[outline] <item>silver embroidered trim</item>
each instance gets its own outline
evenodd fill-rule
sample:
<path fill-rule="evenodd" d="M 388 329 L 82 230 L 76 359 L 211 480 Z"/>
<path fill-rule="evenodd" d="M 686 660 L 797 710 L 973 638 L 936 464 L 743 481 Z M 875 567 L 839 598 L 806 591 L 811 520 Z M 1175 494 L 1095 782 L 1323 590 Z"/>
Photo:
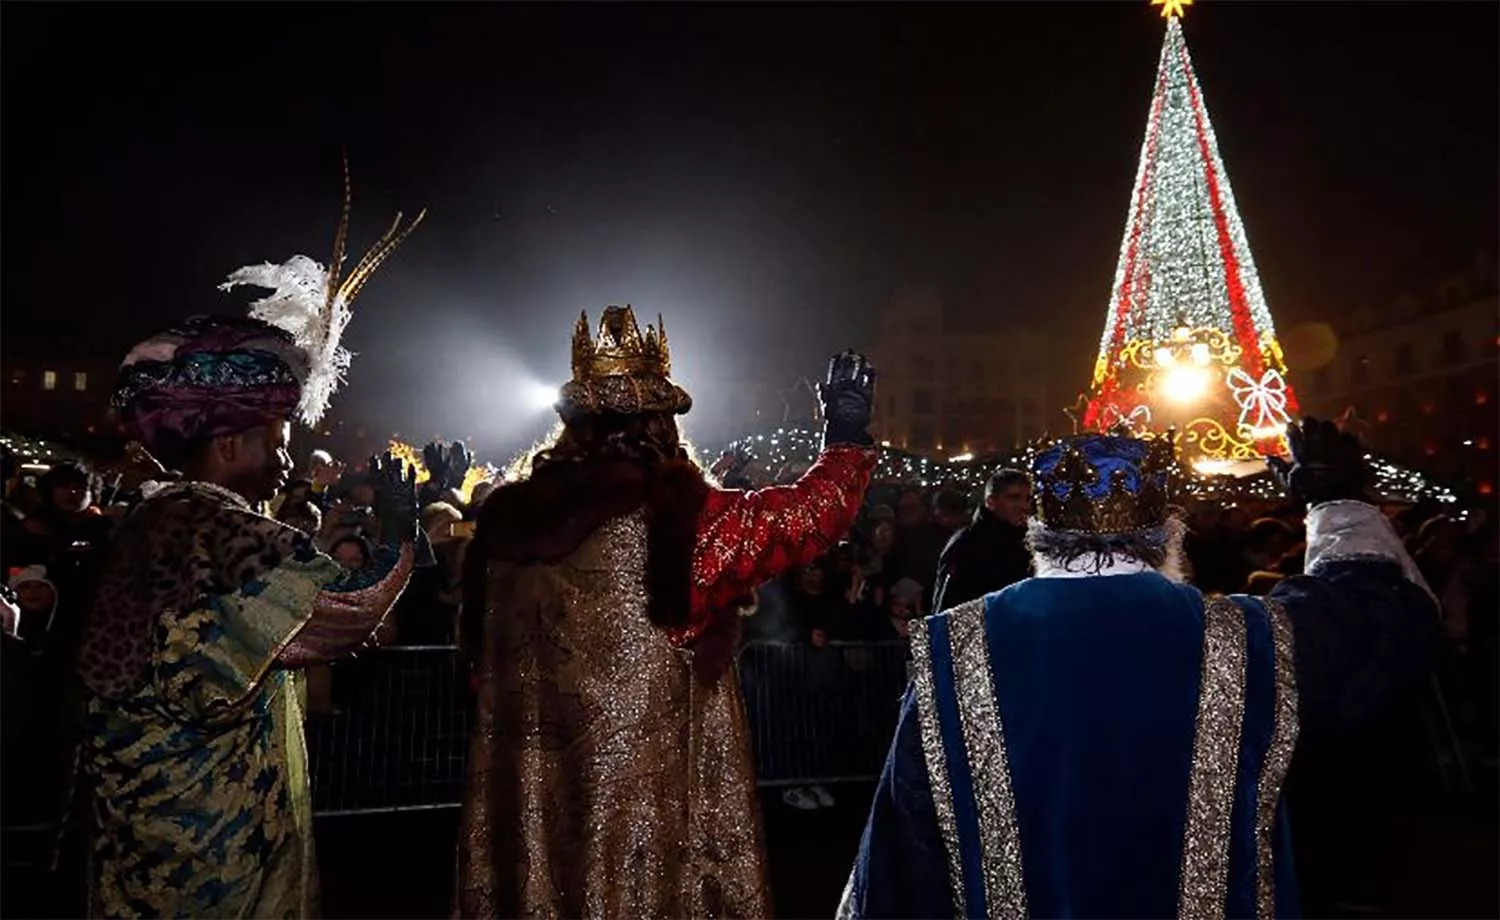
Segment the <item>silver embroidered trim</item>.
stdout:
<path fill-rule="evenodd" d="M 1280 602 L 1268 599 L 1264 603 L 1268 616 L 1273 648 L 1274 672 L 1274 718 L 1272 735 L 1258 779 L 1256 825 L 1257 865 L 1257 916 L 1263 920 L 1273 920 L 1275 913 L 1274 831 L 1278 804 L 1299 731 L 1298 714 L 1298 694 L 1294 658 L 1294 635 L 1291 622 Z"/>
<path fill-rule="evenodd" d="M 1178 918 L 1185 920 L 1214 920 L 1225 916 L 1232 811 L 1241 741 L 1246 665 L 1246 638 L 1243 611 L 1235 602 L 1225 597 L 1205 598 L 1203 651 L 1180 879 Z"/>
<path fill-rule="evenodd" d="M 957 606 L 949 614 L 959 717 L 978 811 L 980 847 L 989 917 L 1026 917 L 1027 905 L 1014 796 L 1001 719 L 994 690 L 987 639 L 984 599 Z"/>
<path fill-rule="evenodd" d="M 1305 571 L 1315 576 L 1317 567 L 1332 562 L 1358 560 L 1381 560 L 1399 563 L 1405 578 L 1420 587 L 1436 600 L 1435 596 L 1384 514 L 1375 506 L 1359 501 L 1346 500 L 1323 503 L 1310 508 L 1306 518 L 1306 548 Z"/>
<path fill-rule="evenodd" d="M 912 678 L 918 710 L 921 739 L 938 827 L 946 852 L 955 909 L 958 917 L 967 917 L 956 817 L 954 812 L 951 789 L 939 723 L 933 675 L 930 632 L 927 620 L 913 619 L 908 626 L 912 656 Z"/>
<path fill-rule="evenodd" d="M 845 886 L 835 913 L 835 920 L 853 920 L 857 916 L 854 907 L 854 895 L 855 877 L 857 870 L 857 865 L 856 869 L 851 871 L 849 878 Z"/>

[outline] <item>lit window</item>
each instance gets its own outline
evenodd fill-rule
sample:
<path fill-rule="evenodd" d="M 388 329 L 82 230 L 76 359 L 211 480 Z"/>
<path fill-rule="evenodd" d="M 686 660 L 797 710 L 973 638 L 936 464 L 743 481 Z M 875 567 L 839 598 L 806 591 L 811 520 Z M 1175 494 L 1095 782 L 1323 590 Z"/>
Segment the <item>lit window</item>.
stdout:
<path fill-rule="evenodd" d="M 57 381 L 57 375 L 55 371 L 48 370 L 43 372 L 43 388 L 48 391 L 55 390 Z"/>
<path fill-rule="evenodd" d="M 82 392 L 87 390 L 87 372 L 75 372 L 73 376 L 73 387 L 75 391 Z"/>

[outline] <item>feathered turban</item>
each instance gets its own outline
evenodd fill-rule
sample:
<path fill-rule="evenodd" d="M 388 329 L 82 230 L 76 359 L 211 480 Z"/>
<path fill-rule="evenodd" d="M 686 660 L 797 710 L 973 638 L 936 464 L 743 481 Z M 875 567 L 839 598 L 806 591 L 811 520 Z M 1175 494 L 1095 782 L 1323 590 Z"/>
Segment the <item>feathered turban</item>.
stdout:
<path fill-rule="evenodd" d="M 271 420 L 295 418 L 311 426 L 319 423 L 333 394 L 341 386 L 353 356 L 340 344 L 356 295 L 378 266 L 424 218 L 425 211 L 403 229 L 399 212 L 389 230 L 347 275 L 342 275 L 350 211 L 350 185 L 346 163 L 343 206 L 329 269 L 301 254 L 280 265 L 268 263 L 237 269 L 220 288 L 224 291 L 247 284 L 273 292 L 251 304 L 250 317 L 196 317 L 136 345 L 123 362 L 113 402 L 130 434 L 166 464 L 178 464 L 193 445 L 215 437 L 240 432 Z"/>
<path fill-rule="evenodd" d="M 308 354 L 296 344 L 292 335 L 268 323 L 249 317 L 194 317 L 135 346 L 123 361 L 112 401 L 127 431 L 163 463 L 175 466 L 192 446 L 215 437 L 237 433 L 275 419 L 291 419 L 301 400 L 310 365 Z"/>

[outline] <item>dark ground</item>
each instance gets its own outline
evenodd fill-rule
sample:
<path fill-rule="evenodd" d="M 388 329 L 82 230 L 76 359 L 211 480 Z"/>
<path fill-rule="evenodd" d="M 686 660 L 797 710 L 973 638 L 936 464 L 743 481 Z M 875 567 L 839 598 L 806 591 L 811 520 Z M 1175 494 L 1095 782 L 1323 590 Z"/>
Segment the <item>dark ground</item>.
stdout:
<path fill-rule="evenodd" d="M 455 809 L 357 817 L 320 818 L 317 830 L 325 914 L 330 917 L 388 918 L 449 917 L 449 896 L 453 882 L 453 845 L 458 815 Z M 780 790 L 769 791 L 762 799 L 769 847 L 772 888 L 778 917 L 830 917 L 847 879 L 869 803 L 869 787 L 830 786 L 837 804 L 832 808 L 806 813 L 783 805 Z"/>
<path fill-rule="evenodd" d="M 328 917 L 401 918 L 449 916 L 457 811 L 447 810 L 378 816 L 325 818 L 319 822 L 318 837 L 325 910 Z M 1428 814 L 1410 829 L 1409 844 L 1391 881 L 1392 901 L 1381 911 L 1348 910 L 1344 915 L 1366 918 L 1475 918 L 1500 916 L 1496 867 L 1500 862 L 1495 815 L 1494 775 L 1483 778 L 1489 795 Z M 831 917 L 847 877 L 869 803 L 869 787 L 830 786 L 837 803 L 833 809 L 799 812 L 782 804 L 779 790 L 767 792 L 763 799 L 773 892 L 778 916 L 788 918 Z"/>
<path fill-rule="evenodd" d="M 437 918 L 450 916 L 457 809 L 319 818 L 317 835 L 325 916 L 333 918 Z M 1385 920 L 1404 918 L 1479 918 L 1500 916 L 1496 866 L 1500 864 L 1496 816 L 1496 776 L 1493 770 L 1478 779 L 1484 795 L 1430 810 L 1406 827 L 1406 839 L 1385 887 L 1390 894 L 1382 910 L 1346 910 L 1330 915 Z M 868 806 L 869 787 L 832 786 L 838 804 L 831 809 L 802 813 L 782 804 L 778 789 L 763 797 L 773 892 L 778 915 L 784 918 L 830 917 L 847 877 Z M 0 887 L 0 918 L 45 916 L 34 884 L 36 865 L 19 865 L 23 842 L 7 833 L 5 881 Z M 1304 876 L 1318 865 L 1321 855 L 1299 854 L 1299 869 Z"/>

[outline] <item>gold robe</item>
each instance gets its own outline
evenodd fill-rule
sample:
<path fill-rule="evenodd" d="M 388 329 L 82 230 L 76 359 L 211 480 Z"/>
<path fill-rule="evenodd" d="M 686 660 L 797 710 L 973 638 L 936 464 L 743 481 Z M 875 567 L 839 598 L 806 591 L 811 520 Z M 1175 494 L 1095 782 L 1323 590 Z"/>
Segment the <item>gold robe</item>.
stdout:
<path fill-rule="evenodd" d="M 647 615 L 645 519 L 640 511 L 608 521 L 557 565 L 488 563 L 477 731 L 470 754 L 469 781 L 459 844 L 459 913 L 466 917 L 765 917 L 770 915 L 750 744 L 737 675 L 731 668 L 711 687 L 694 679 L 688 651 L 675 649 Z"/>

